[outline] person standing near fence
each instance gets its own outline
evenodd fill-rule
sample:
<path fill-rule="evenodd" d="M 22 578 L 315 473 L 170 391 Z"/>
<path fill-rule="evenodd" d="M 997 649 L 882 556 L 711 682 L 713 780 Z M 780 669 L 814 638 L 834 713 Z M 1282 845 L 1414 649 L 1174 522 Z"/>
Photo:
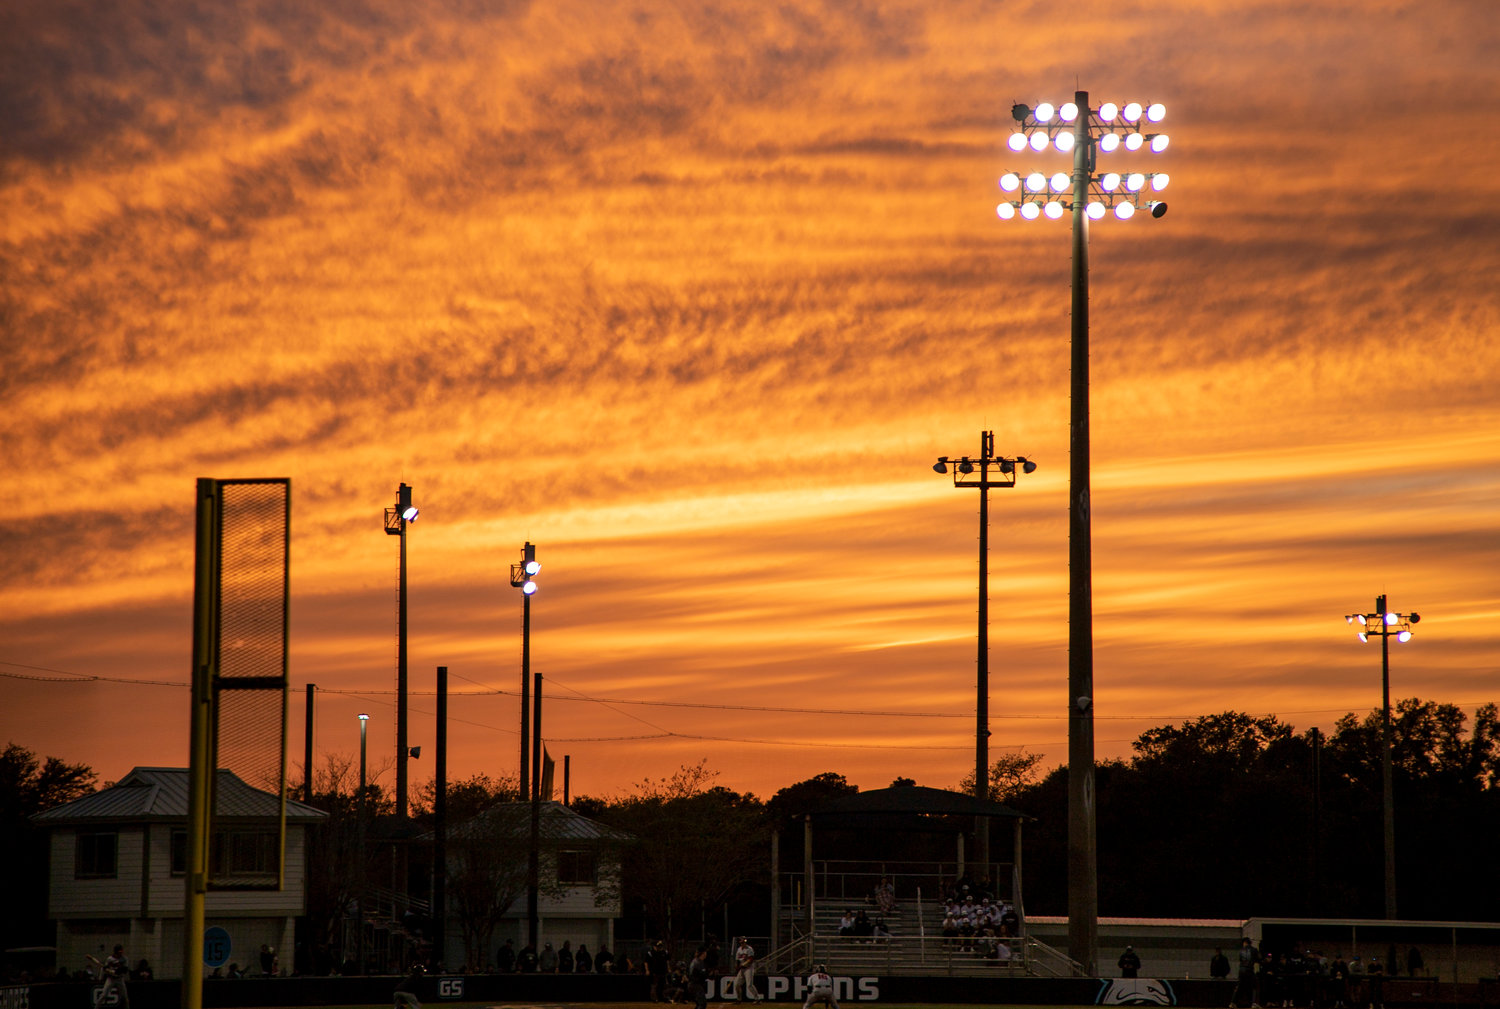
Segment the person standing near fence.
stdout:
<path fill-rule="evenodd" d="M 102 1009 L 109 1006 L 109 1000 L 112 992 L 117 993 L 120 1009 L 129 1009 L 130 1004 L 127 983 L 129 971 L 129 963 L 122 944 L 116 944 L 111 955 L 102 962 L 90 955 L 86 957 L 100 967 L 103 986 L 96 1004 Z"/>
<path fill-rule="evenodd" d="M 756 953 L 746 936 L 738 939 L 735 954 L 735 973 L 731 987 L 736 1002 L 744 1002 L 747 995 L 750 1001 L 759 1002 L 763 998 L 754 985 Z"/>

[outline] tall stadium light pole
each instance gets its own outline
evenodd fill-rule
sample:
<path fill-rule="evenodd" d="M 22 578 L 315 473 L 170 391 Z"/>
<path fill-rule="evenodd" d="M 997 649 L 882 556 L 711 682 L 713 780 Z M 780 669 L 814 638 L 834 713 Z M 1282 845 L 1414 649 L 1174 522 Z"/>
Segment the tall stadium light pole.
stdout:
<path fill-rule="evenodd" d="M 512 586 L 521 590 L 523 598 L 522 654 L 521 661 L 521 695 L 519 789 L 523 802 L 530 794 L 528 771 L 529 749 L 529 723 L 531 715 L 530 678 L 530 618 L 531 598 L 537 590 L 536 577 L 540 570 L 540 565 L 536 558 L 536 546 L 528 541 L 524 544 L 520 561 L 510 566 L 510 582 Z M 533 769 L 534 774 L 540 776 L 540 767 Z"/>
<path fill-rule="evenodd" d="M 1024 457 L 1007 458 L 994 456 L 994 431 L 982 431 L 980 452 L 977 457 L 962 456 L 956 459 L 940 455 L 932 470 L 940 474 L 947 474 L 951 464 L 954 487 L 979 489 L 979 533 L 978 626 L 974 796 L 984 800 L 989 800 L 988 713 L 989 690 L 988 637 L 988 489 L 1014 487 L 1018 470 L 1031 474 L 1036 468 L 1036 463 Z M 977 858 L 987 876 L 989 870 L 988 818 L 980 817 L 976 826 Z M 998 474 L 992 481 L 991 472 Z"/>
<path fill-rule="evenodd" d="M 1384 860 L 1385 917 L 1392 920 L 1397 918 L 1397 905 L 1392 766 L 1392 744 L 1389 678 L 1389 642 L 1392 637 L 1403 643 L 1411 639 L 1411 626 L 1421 621 L 1418 613 L 1404 614 L 1388 611 L 1386 595 L 1377 596 L 1375 611 L 1371 613 L 1346 615 L 1346 623 L 1358 626 L 1357 638 L 1364 643 L 1372 636 L 1379 636 L 1382 644 L 1382 742 L 1381 746 Z"/>
<path fill-rule="evenodd" d="M 397 750 L 396 811 L 398 819 L 404 820 L 407 815 L 408 700 L 407 619 L 407 527 L 418 517 L 418 508 L 412 504 L 412 488 L 403 482 L 398 487 L 396 507 L 385 509 L 385 533 L 400 537 L 398 602 L 397 737 Z"/>
<path fill-rule="evenodd" d="M 1169 143 L 1166 133 L 1147 132 L 1166 115 L 1163 105 L 1132 102 L 1122 107 L 1110 102 L 1091 109 L 1087 92 L 1077 91 L 1073 101 L 1056 108 L 1051 103 L 1012 106 L 1017 131 L 1008 140 L 1009 150 L 1043 152 L 1051 148 L 1073 157 L 1073 173 L 1004 172 L 999 186 L 1012 196 L 995 208 L 1000 219 L 1059 219 L 1069 211 L 1072 223 L 1072 307 L 1070 459 L 1069 750 L 1068 804 L 1069 954 L 1089 976 L 1097 976 L 1097 854 L 1095 826 L 1089 408 L 1088 224 L 1112 211 L 1119 220 L 1129 220 L 1138 210 L 1148 210 L 1154 219 L 1164 215 L 1168 206 L 1153 196 L 1165 189 L 1170 179 L 1165 173 L 1095 173 L 1098 155 L 1119 150 L 1163 152 Z"/>

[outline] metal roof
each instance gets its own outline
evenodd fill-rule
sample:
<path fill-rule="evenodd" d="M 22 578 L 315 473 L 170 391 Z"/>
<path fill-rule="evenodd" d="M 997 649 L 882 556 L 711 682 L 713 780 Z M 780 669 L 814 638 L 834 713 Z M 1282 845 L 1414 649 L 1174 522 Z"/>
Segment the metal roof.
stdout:
<path fill-rule="evenodd" d="M 855 814 L 915 814 L 981 816 L 1014 819 L 1035 819 L 1002 803 L 980 799 L 968 794 L 916 785 L 899 785 L 886 788 L 866 791 L 837 798 L 814 810 L 812 815 L 817 818 Z"/>
<path fill-rule="evenodd" d="M 585 817 L 559 802 L 549 801 L 541 803 L 539 829 L 540 837 L 550 841 L 597 842 L 625 842 L 635 839 L 633 834 Z M 529 802 L 498 803 L 474 819 L 482 820 L 488 817 L 504 817 L 512 822 L 517 833 L 530 830 Z M 453 834 L 461 834 L 465 829 L 465 823 L 450 828 Z M 425 841 L 431 841 L 434 834 L 430 830 L 419 838 Z"/>
<path fill-rule="evenodd" d="M 100 822 L 185 821 L 188 814 L 189 770 L 184 768 L 136 767 L 112 787 L 33 815 L 32 820 L 42 825 L 58 825 Z M 217 771 L 215 817 L 226 819 L 275 819 L 279 813 L 276 794 L 251 787 L 231 771 Z M 289 798 L 287 804 L 287 822 L 310 822 L 325 818 L 327 814 L 321 810 Z"/>

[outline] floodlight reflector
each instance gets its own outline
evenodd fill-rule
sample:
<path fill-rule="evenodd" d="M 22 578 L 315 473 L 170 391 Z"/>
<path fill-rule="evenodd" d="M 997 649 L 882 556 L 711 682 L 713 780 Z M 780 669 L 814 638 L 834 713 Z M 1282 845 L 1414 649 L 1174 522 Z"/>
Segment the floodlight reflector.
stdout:
<path fill-rule="evenodd" d="M 1049 144 L 1049 139 L 1046 132 L 1038 131 L 1031 134 L 1029 138 L 1029 145 L 1033 151 L 1041 152 L 1046 149 Z"/>
<path fill-rule="evenodd" d="M 1106 212 L 1104 204 L 1100 202 L 1095 201 L 1087 204 L 1086 213 L 1089 218 L 1096 220 L 1103 218 Z"/>
<path fill-rule="evenodd" d="M 1062 217 L 1064 209 L 1063 204 L 1059 201 L 1051 201 L 1046 204 L 1045 211 L 1046 215 L 1052 219 L 1057 219 Z"/>
<path fill-rule="evenodd" d="M 1057 172 L 1052 175 L 1049 181 L 1051 187 L 1054 192 L 1063 192 L 1070 188 L 1071 180 L 1068 174 L 1063 172 Z"/>
<path fill-rule="evenodd" d="M 419 510 L 415 505 L 408 505 L 402 512 L 402 518 L 408 522 L 413 522 L 418 518 Z"/>
<path fill-rule="evenodd" d="M 1151 176 L 1151 184 L 1154 191 L 1161 191 L 1168 187 L 1170 179 L 1169 173 L 1153 173 Z"/>
<path fill-rule="evenodd" d="M 1045 124 L 1051 120 L 1055 112 L 1055 108 L 1051 103 L 1043 102 L 1035 107 L 1033 114 L 1037 122 Z"/>
<path fill-rule="evenodd" d="M 1120 137 L 1112 133 L 1106 133 L 1100 137 L 1099 143 L 1100 149 L 1106 153 L 1112 152 L 1118 148 L 1120 144 Z"/>
<path fill-rule="evenodd" d="M 1140 191 L 1145 184 L 1145 175 L 1142 173 L 1131 173 L 1126 179 L 1126 186 L 1129 191 L 1134 192 Z"/>
<path fill-rule="evenodd" d="M 999 203 L 996 208 L 996 212 L 998 217 L 1003 220 L 1009 220 L 1014 218 L 1015 214 L 1015 208 L 1013 204 L 1009 203 Z"/>
<path fill-rule="evenodd" d="M 1127 202 L 1119 203 L 1115 208 L 1115 212 L 1118 219 L 1126 220 L 1132 217 L 1135 211 L 1134 205 Z"/>
<path fill-rule="evenodd" d="M 1163 103 L 1153 103 L 1147 108 L 1146 113 L 1147 119 L 1151 122 L 1159 122 L 1165 117 L 1165 108 Z"/>
<path fill-rule="evenodd" d="M 1126 135 L 1124 142 L 1126 149 L 1132 151 L 1139 150 L 1143 145 L 1144 141 L 1142 137 L 1139 133 L 1131 133 Z"/>
<path fill-rule="evenodd" d="M 1007 145 L 1010 150 L 1018 152 L 1023 151 L 1027 148 L 1028 144 L 1026 134 L 1017 132 L 1010 135 L 1007 141 Z"/>
<path fill-rule="evenodd" d="M 1362 643 L 1367 643 L 1368 639 L 1368 634 L 1362 631 L 1357 633 L 1358 640 Z"/>
<path fill-rule="evenodd" d="M 1134 123 L 1140 119 L 1143 111 L 1141 104 L 1138 102 L 1129 102 L 1123 109 L 1123 117 L 1125 121 Z"/>
<path fill-rule="evenodd" d="M 1111 102 L 1107 102 L 1099 107 L 1098 116 L 1101 122 L 1108 123 L 1113 121 L 1118 113 L 1118 107 L 1116 103 Z"/>
<path fill-rule="evenodd" d="M 1028 220 L 1034 220 L 1041 214 L 1036 203 L 1023 203 L 1020 209 L 1021 215 Z"/>
<path fill-rule="evenodd" d="M 528 596 L 534 594 L 537 590 L 537 582 L 530 580 L 528 580 L 522 584 L 522 592 Z"/>
<path fill-rule="evenodd" d="M 1151 141 L 1150 146 L 1153 153 L 1160 153 L 1167 149 L 1169 142 L 1169 136 L 1166 134 L 1156 134 L 1151 136 Z"/>
<path fill-rule="evenodd" d="M 540 565 L 538 561 L 534 560 L 530 560 L 525 565 L 525 573 L 529 576 L 534 576 L 538 574 L 540 569 Z"/>
<path fill-rule="evenodd" d="M 1033 172 L 1026 178 L 1026 187 L 1028 191 L 1035 192 L 1042 192 L 1046 187 L 1047 181 L 1045 176 L 1040 172 Z"/>
<path fill-rule="evenodd" d="M 1387 626 L 1393 626 L 1399 622 L 1399 614 L 1388 612 L 1384 614 L 1384 621 Z"/>
<path fill-rule="evenodd" d="M 1017 190 L 1020 186 L 1020 180 L 1018 175 L 1013 172 L 1008 172 L 1000 177 L 999 182 L 1000 187 L 1004 190 L 1012 192 Z"/>
<path fill-rule="evenodd" d="M 1070 132 L 1059 132 L 1054 139 L 1054 145 L 1057 151 L 1063 153 L 1067 153 L 1071 151 L 1075 144 L 1074 135 Z"/>
<path fill-rule="evenodd" d="M 1058 111 L 1059 118 L 1064 122 L 1072 122 L 1076 119 L 1078 112 L 1077 104 L 1072 102 L 1067 102 L 1062 105 Z"/>
<path fill-rule="evenodd" d="M 1409 641 L 1412 635 L 1410 630 L 1403 630 L 1398 633 L 1397 638 L 1399 642 L 1405 642 Z"/>
<path fill-rule="evenodd" d="M 1121 177 L 1119 173 L 1109 172 L 1102 176 L 1100 180 L 1100 185 L 1103 190 L 1107 192 L 1111 192 L 1118 188 L 1121 182 Z"/>

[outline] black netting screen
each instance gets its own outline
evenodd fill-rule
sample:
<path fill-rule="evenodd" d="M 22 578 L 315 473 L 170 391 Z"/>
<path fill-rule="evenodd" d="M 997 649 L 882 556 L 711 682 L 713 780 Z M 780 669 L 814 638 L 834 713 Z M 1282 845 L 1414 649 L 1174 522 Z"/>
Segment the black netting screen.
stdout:
<path fill-rule="evenodd" d="M 285 833 L 287 640 L 290 483 L 284 479 L 219 481 L 218 601 L 213 746 L 214 768 L 208 880 L 211 887 L 280 887 Z M 265 794 L 255 795 L 228 780 L 224 772 L 232 772 L 246 785 Z"/>

